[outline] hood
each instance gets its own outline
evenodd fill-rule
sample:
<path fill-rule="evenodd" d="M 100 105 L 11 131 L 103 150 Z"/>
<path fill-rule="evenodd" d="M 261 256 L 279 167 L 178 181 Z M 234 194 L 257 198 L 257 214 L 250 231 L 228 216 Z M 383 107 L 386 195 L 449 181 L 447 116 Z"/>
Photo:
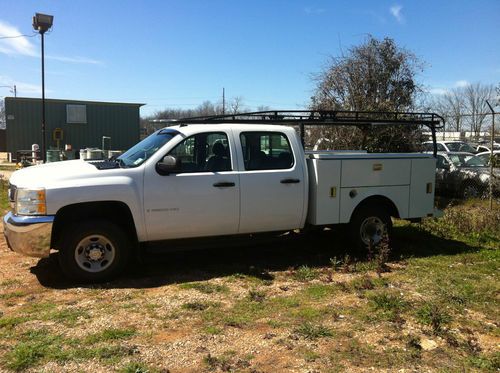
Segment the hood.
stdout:
<path fill-rule="evenodd" d="M 101 171 L 91 164 L 82 160 L 70 160 L 58 162 L 50 163 L 28 167 L 14 172 L 10 178 L 10 183 L 20 188 L 28 188 L 47 187 L 54 183 L 64 182 L 63 181 L 79 179 L 101 175 L 106 171 Z"/>

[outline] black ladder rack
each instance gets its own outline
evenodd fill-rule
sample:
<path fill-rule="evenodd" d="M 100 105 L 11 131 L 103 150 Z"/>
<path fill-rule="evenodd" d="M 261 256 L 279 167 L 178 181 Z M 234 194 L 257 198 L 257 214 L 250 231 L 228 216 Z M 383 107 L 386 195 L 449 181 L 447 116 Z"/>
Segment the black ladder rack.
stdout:
<path fill-rule="evenodd" d="M 153 123 L 161 123 L 184 126 L 191 124 L 222 124 L 226 123 L 253 124 L 296 125 L 300 127 L 300 136 L 304 146 L 305 126 L 318 125 L 349 126 L 365 127 L 379 125 L 420 125 L 428 127 L 431 131 L 434 145 L 434 156 L 437 152 L 436 139 L 436 129 L 442 129 L 445 122 L 443 117 L 435 113 L 417 112 L 394 112 L 372 111 L 336 111 L 314 110 L 271 110 L 269 111 L 262 111 L 233 114 L 194 117 L 175 120 L 164 119 L 152 120 Z"/>

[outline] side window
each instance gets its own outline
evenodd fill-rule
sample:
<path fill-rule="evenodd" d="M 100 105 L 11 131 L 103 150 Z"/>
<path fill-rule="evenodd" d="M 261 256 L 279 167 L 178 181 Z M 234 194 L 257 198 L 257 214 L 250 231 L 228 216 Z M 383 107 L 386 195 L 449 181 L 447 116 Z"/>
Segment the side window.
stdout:
<path fill-rule="evenodd" d="M 283 133 L 273 132 L 245 132 L 240 135 L 245 166 L 245 170 L 258 170 L 281 169 L 288 169 L 293 167 L 294 163 L 293 153 L 290 146 L 288 139 Z"/>
<path fill-rule="evenodd" d="M 446 149 L 443 144 L 437 143 L 437 151 L 446 151 Z"/>
<path fill-rule="evenodd" d="M 436 167 L 440 169 L 443 169 L 448 168 L 449 164 L 449 162 L 443 156 L 439 155 L 437 157 L 437 163 Z"/>
<path fill-rule="evenodd" d="M 484 164 L 489 165 L 490 155 L 488 154 L 482 154 L 484 155 L 479 155 L 477 156 Z"/>
<path fill-rule="evenodd" d="M 181 161 L 181 169 L 183 173 L 204 172 L 208 172 L 231 171 L 231 160 L 227 134 L 220 132 L 214 133 L 202 133 L 187 138 L 180 143 L 168 153 Z"/>

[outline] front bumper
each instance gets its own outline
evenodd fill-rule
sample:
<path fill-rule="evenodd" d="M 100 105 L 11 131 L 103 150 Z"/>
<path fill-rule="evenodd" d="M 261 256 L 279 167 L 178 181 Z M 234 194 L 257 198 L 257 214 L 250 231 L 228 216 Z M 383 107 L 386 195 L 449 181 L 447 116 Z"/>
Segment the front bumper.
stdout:
<path fill-rule="evenodd" d="M 11 250 L 29 256 L 44 258 L 49 256 L 50 250 L 52 228 L 55 216 L 20 216 L 14 215 L 11 211 L 3 218 L 4 233 L 8 245 Z"/>

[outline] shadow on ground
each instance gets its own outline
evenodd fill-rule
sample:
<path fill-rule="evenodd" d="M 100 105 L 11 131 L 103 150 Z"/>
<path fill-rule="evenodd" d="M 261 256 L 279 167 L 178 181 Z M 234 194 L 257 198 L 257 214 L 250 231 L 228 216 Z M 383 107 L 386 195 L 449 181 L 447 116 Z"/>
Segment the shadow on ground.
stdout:
<path fill-rule="evenodd" d="M 345 232 L 336 230 L 295 235 L 252 246 L 236 246 L 143 255 L 141 262 L 135 261 L 119 279 L 107 283 L 96 285 L 75 284 L 65 279 L 58 266 L 56 254 L 52 254 L 49 258 L 40 260 L 30 271 L 36 276 L 42 286 L 58 289 L 72 288 L 80 286 L 98 288 L 151 288 L 170 284 L 199 281 L 239 274 L 243 274 L 271 280 L 272 276 L 268 271 L 282 271 L 306 265 L 312 268 L 330 266 L 330 258 L 342 259 L 347 255 L 364 260 L 363 253 L 355 252 L 350 248 Z M 422 257 L 436 255 L 451 255 L 478 250 L 462 242 L 440 238 L 413 225 L 394 228 L 391 256 L 393 260 L 411 257 Z"/>

